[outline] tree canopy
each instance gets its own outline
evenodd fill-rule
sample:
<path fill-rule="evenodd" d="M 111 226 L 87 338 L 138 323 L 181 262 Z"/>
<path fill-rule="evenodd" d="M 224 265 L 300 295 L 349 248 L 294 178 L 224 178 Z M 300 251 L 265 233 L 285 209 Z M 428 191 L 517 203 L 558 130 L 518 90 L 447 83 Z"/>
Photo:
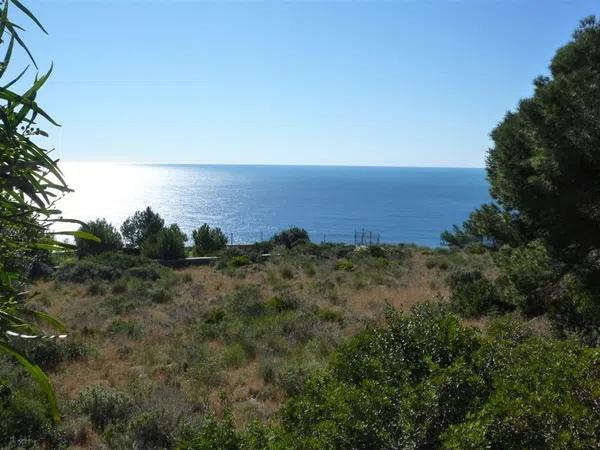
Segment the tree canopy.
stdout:
<path fill-rule="evenodd" d="M 513 304 L 530 316 L 550 311 L 561 328 L 584 330 L 586 334 L 599 328 L 600 314 L 595 306 L 600 300 L 600 163 L 600 25 L 593 16 L 581 21 L 570 42 L 557 51 L 550 64 L 550 75 L 536 78 L 533 96 L 520 101 L 515 111 L 509 112 L 491 134 L 494 145 L 489 151 L 486 165 L 491 194 L 495 203 L 482 206 L 461 226 L 442 235 L 442 241 L 452 246 L 462 247 L 474 243 L 480 243 L 499 251 L 495 257 L 500 272 L 496 284 L 506 304 Z"/>

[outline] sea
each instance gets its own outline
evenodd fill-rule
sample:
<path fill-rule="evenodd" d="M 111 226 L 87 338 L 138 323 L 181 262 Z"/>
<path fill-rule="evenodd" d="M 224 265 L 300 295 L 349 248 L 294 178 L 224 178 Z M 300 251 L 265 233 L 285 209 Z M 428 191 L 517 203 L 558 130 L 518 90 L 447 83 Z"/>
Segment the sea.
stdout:
<path fill-rule="evenodd" d="M 274 233 L 291 226 L 305 227 L 313 241 L 344 242 L 412 243 L 434 247 L 440 245 L 440 234 L 455 224 L 461 224 L 473 209 L 490 199 L 484 168 L 430 168 L 384 167 L 235 165 L 155 164 L 63 162 L 61 166 L 68 184 L 74 191 L 60 200 L 57 205 L 64 217 L 86 220 L 104 218 L 119 228 L 123 221 L 137 210 L 150 206 L 162 216 L 167 224 L 176 223 L 191 237 L 191 231 L 204 223 L 221 228 L 233 244 L 250 243 L 270 238 Z"/>

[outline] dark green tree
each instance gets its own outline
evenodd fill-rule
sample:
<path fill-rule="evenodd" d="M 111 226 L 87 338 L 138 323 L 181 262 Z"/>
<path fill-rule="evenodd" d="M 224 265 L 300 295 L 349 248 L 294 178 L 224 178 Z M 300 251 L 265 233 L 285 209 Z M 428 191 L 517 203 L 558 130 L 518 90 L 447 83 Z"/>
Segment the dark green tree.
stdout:
<path fill-rule="evenodd" d="M 544 241 L 555 257 L 572 264 L 587 263 L 590 258 L 597 261 L 600 247 L 600 137 L 600 24 L 591 16 L 582 21 L 571 42 L 557 51 L 550 65 L 551 76 L 536 78 L 534 95 L 520 102 L 516 111 L 508 113 L 502 122 L 491 134 L 494 143 L 487 160 L 487 168 L 492 194 L 506 212 L 518 212 L 531 235 Z"/>
<path fill-rule="evenodd" d="M 514 246 L 536 239 L 542 240 L 554 256 L 570 264 L 597 265 L 600 251 L 600 118 L 600 25 L 593 16 L 583 20 L 569 43 L 557 51 L 550 65 L 550 76 L 536 78 L 534 96 L 520 101 L 516 110 L 507 114 L 504 119 L 491 133 L 494 145 L 489 152 L 487 160 L 487 173 L 496 206 L 485 205 L 473 214 L 461 229 L 455 228 L 454 233 L 444 233 L 443 240 L 450 244 L 461 244 L 474 238 Z"/>
<path fill-rule="evenodd" d="M 152 235 L 163 229 L 164 225 L 164 220 L 148 206 L 145 210 L 135 212 L 133 215 L 127 218 L 121 227 L 121 232 L 127 245 L 133 247 L 140 247 L 142 243 Z"/>
<path fill-rule="evenodd" d="M 76 243 L 78 256 L 81 257 L 97 254 L 109 251 L 118 250 L 122 248 L 123 244 L 121 236 L 114 226 L 106 221 L 105 219 L 96 219 L 85 224 L 80 227 L 80 230 L 88 232 L 99 238 L 100 242 L 93 241 L 86 239 L 76 237 Z"/>
<path fill-rule="evenodd" d="M 141 243 L 141 252 L 143 256 L 156 259 L 177 259 L 185 257 L 185 244 L 187 237 L 175 223 L 151 235 Z"/>
<path fill-rule="evenodd" d="M 208 224 L 204 223 L 199 229 L 193 231 L 192 235 L 194 242 L 194 251 L 196 255 L 200 256 L 209 254 L 224 249 L 228 241 L 227 238 L 219 227 L 211 228 Z"/>
<path fill-rule="evenodd" d="M 515 111 L 509 112 L 491 134 L 494 144 L 487 157 L 487 175 L 494 204 L 484 205 L 473 213 L 463 225 L 443 234 L 442 241 L 448 245 L 461 247 L 476 242 L 501 251 L 494 254 L 500 272 L 496 285 L 505 302 L 514 305 L 529 316 L 549 312 L 561 329 L 589 332 L 600 324 L 600 310 L 587 302 L 600 303 L 600 178 L 600 25 L 593 16 L 582 21 L 568 44 L 558 50 L 550 63 L 550 76 L 536 78 L 533 96 L 520 101 Z"/>
<path fill-rule="evenodd" d="M 301 244 L 310 242 L 310 239 L 308 233 L 305 229 L 298 227 L 292 227 L 278 233 L 273 236 L 272 240 L 274 244 L 284 246 L 289 249 Z"/>

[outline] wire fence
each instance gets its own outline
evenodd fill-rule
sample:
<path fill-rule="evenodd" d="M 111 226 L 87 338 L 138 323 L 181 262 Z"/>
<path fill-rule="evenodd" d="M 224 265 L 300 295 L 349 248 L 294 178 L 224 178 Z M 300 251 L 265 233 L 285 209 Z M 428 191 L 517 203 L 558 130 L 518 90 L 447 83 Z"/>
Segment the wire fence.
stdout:
<path fill-rule="evenodd" d="M 383 242 L 380 233 L 365 229 L 357 229 L 352 232 L 342 233 L 335 231 L 327 232 L 309 231 L 309 236 L 312 242 L 325 243 L 335 243 L 352 244 L 356 246 L 367 246 L 378 245 Z M 266 232 L 260 231 L 256 232 L 250 231 L 238 231 L 236 232 L 230 232 L 226 234 L 228 238 L 228 245 L 232 246 L 243 245 L 250 245 L 259 242 L 263 242 L 272 238 L 277 232 L 270 231 Z"/>

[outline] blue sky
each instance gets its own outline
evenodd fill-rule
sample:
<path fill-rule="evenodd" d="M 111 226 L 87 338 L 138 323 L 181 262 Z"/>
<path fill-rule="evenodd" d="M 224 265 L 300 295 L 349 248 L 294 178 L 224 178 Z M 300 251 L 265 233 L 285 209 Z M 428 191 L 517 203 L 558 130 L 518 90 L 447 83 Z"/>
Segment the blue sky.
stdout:
<path fill-rule="evenodd" d="M 483 167 L 491 130 L 520 98 L 531 94 L 533 77 L 545 73 L 555 49 L 568 41 L 580 18 L 600 12 L 598 1 L 485 1 L 276 1 L 78 1 L 56 0 L 27 2 L 49 31 L 49 37 L 28 28 L 27 38 L 42 70 L 54 62 L 54 73 L 38 100 L 63 126 L 59 129 L 47 128 L 52 135 L 44 144 L 56 148 L 56 155 L 67 160 L 227 163 L 232 164 L 318 164 Z"/>

